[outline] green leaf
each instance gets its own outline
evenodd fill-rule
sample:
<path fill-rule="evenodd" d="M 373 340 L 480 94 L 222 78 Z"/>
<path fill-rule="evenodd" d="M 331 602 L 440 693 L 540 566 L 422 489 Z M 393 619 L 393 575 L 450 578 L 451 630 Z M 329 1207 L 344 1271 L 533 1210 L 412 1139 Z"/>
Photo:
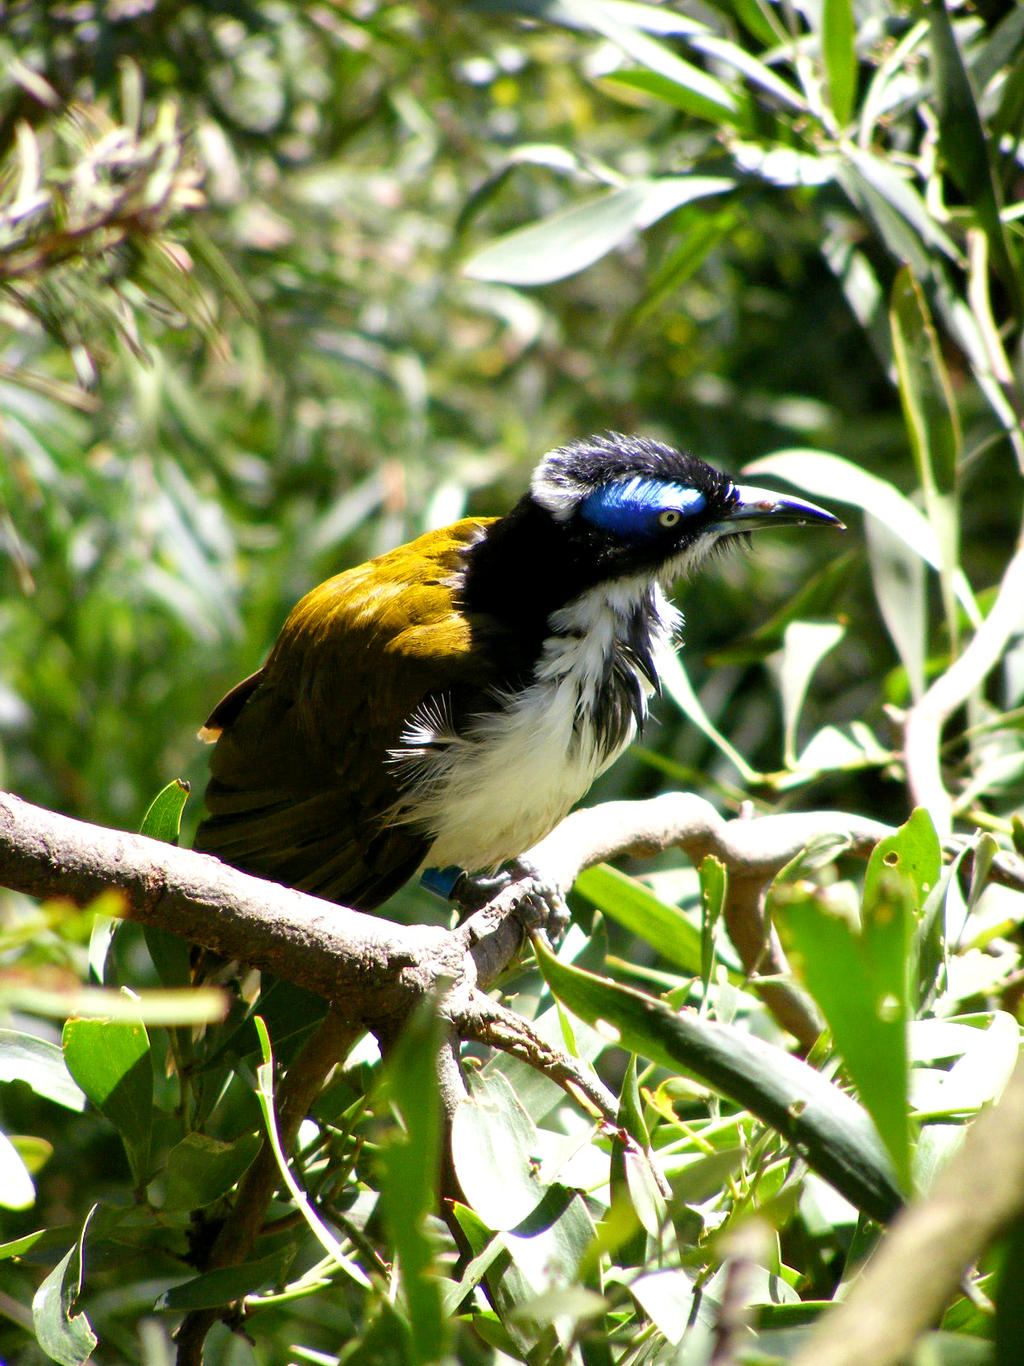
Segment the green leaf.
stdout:
<path fill-rule="evenodd" d="M 872 153 L 849 145 L 844 159 L 835 165 L 835 178 L 855 206 L 872 222 L 885 245 L 896 260 L 907 264 L 919 278 L 928 278 L 934 268 L 930 253 L 936 250 L 958 264 L 962 264 L 961 254 L 952 240 L 931 214 L 926 203 L 902 170 Z"/>
<path fill-rule="evenodd" d="M 38 1095 L 68 1109 L 81 1111 L 85 1109 L 86 1097 L 70 1075 L 60 1047 L 36 1036 L 9 1029 L 0 1029 L 0 1082 L 22 1081 Z"/>
<path fill-rule="evenodd" d="M 659 179 L 640 179 L 563 210 L 546 219 L 504 236 L 472 256 L 463 269 L 472 278 L 523 286 L 549 283 L 579 272 L 624 243 L 630 237 L 686 203 L 732 190 L 736 182 L 720 177 L 678 176 Z"/>
<path fill-rule="evenodd" d="M 803 448 L 793 448 L 776 452 L 755 461 L 745 467 L 744 474 L 771 474 L 794 484 L 813 496 L 853 505 L 883 522 L 888 530 L 902 541 L 927 564 L 938 571 L 943 563 L 943 553 L 935 530 L 925 516 L 891 483 L 832 453 Z M 980 625 L 981 616 L 970 587 L 961 571 L 957 570 L 952 578 L 956 596 L 972 624 Z"/>
<path fill-rule="evenodd" d="M 44 1228 L 36 1230 L 21 1237 L 0 1244 L 0 1260 L 6 1260 L 12 1258 L 19 1258 L 42 1240 L 46 1239 L 52 1230 Z"/>
<path fill-rule="evenodd" d="M 606 915 L 650 944 L 666 959 L 695 977 L 701 973 L 701 933 L 679 908 L 663 901 L 641 883 L 607 864 L 599 864 L 586 869 L 576 880 L 575 889 Z"/>
<path fill-rule="evenodd" d="M 548 984 L 573 1012 L 596 1025 L 599 1021 L 620 1046 L 643 1055 L 658 1063 L 696 1076 L 774 1127 L 797 1148 L 811 1167 L 872 1218 L 886 1220 L 902 1204 L 892 1165 L 866 1112 L 856 1103 L 803 1062 L 741 1029 L 702 1019 L 689 1009 L 678 1012 L 644 994 L 562 964 L 539 943 L 535 951 Z"/>
<path fill-rule="evenodd" d="M 689 78 L 696 74 L 696 79 L 688 78 L 685 82 L 671 78 L 658 72 L 644 69 L 630 69 L 610 73 L 603 78 L 605 84 L 639 91 L 696 117 L 715 123 L 721 116 L 721 111 L 716 100 L 708 98 L 703 72 L 687 63 L 683 63 Z M 738 121 L 735 114 L 729 120 L 734 123 Z M 749 120 L 743 119 L 745 125 Z"/>
<path fill-rule="evenodd" d="M 411 1360 L 417 1363 L 434 1363 L 443 1358 L 450 1329 L 443 1313 L 441 1289 L 437 1273 L 435 1244 L 427 1225 L 437 1206 L 442 1118 L 437 1068 L 442 1039 L 442 1025 L 433 1002 L 428 1000 L 409 1020 L 388 1057 L 380 1088 L 400 1120 L 380 1149 L 380 1200 L 383 1217 L 397 1256 L 403 1294 L 408 1313 Z"/>
<path fill-rule="evenodd" d="M 189 1133 L 169 1152 L 164 1177 L 165 1190 L 161 1208 L 164 1212 L 195 1210 L 210 1204 L 228 1193 L 252 1163 L 263 1142 L 258 1134 L 244 1134 L 231 1143 L 225 1143 L 202 1133 Z"/>
<path fill-rule="evenodd" d="M 786 767 L 796 767 L 796 742 L 800 716 L 812 676 L 823 658 L 840 643 L 845 633 L 844 626 L 833 622 L 793 621 L 785 628 L 781 653 L 776 667 L 784 721 L 784 750 Z"/>
<path fill-rule="evenodd" d="M 667 1216 L 666 1204 L 650 1153 L 650 1136 L 644 1119 L 643 1108 L 637 1077 L 637 1058 L 631 1055 L 621 1089 L 617 1119 L 621 1130 L 612 1136 L 610 1182 L 613 1203 L 627 1201 L 638 1222 L 634 1236 L 620 1243 L 619 1252 L 625 1263 L 642 1262 L 645 1252 L 644 1231 L 658 1238 Z"/>
<path fill-rule="evenodd" d="M 516 1229 L 498 1233 L 495 1238 L 474 1210 L 455 1201 L 451 1209 L 473 1256 L 487 1264 L 488 1299 L 495 1305 L 505 1329 L 523 1356 L 545 1332 L 550 1336 L 551 1328 L 538 1330 L 518 1320 L 516 1310 L 531 1304 L 539 1294 L 580 1281 L 580 1266 L 595 1237 L 595 1228 L 582 1198 L 575 1191 L 556 1183 L 549 1187 L 542 1201 Z"/>
<path fill-rule="evenodd" d="M 80 1238 L 39 1286 L 32 1300 L 32 1312 L 37 1341 L 47 1355 L 61 1366 L 84 1366 L 99 1342 L 84 1312 L 74 1312 L 81 1290 L 81 1280 L 84 1264 L 84 1238 L 89 1221 L 87 1217 Z"/>
<path fill-rule="evenodd" d="M 894 871 L 907 878 L 912 888 L 915 914 L 920 914 L 928 897 L 939 882 L 942 866 L 941 846 L 933 821 L 925 808 L 915 808 L 904 825 L 878 843 L 872 853 L 865 876 L 864 902 L 870 906 L 879 898 L 877 882 L 888 871 Z"/>
<path fill-rule="evenodd" d="M 144 1025 L 138 1022 L 97 1019 L 71 1019 L 65 1024 L 63 1034 L 64 1056 L 70 1073 L 92 1103 L 117 1128 L 125 1148 L 136 1184 L 142 1184 L 146 1178 L 149 1160 L 153 1104 L 153 1072 L 149 1039 Z"/>
<path fill-rule="evenodd" d="M 190 783 L 182 779 L 175 779 L 164 787 L 153 800 L 144 815 L 139 832 L 145 836 L 173 844 L 177 844 L 180 834 L 181 817 L 191 788 Z"/>
<path fill-rule="evenodd" d="M 870 516 L 865 519 L 865 535 L 871 567 L 871 582 L 886 626 L 906 671 L 912 699 L 918 700 L 925 690 L 925 673 L 927 617 L 927 588 L 924 563 L 880 518 Z"/>
<path fill-rule="evenodd" d="M 823 0 L 821 37 L 831 108 L 840 127 L 846 126 L 850 119 L 855 101 L 857 78 L 857 57 L 855 49 L 855 25 L 851 0 Z"/>
<path fill-rule="evenodd" d="M 701 890 L 702 914 L 701 937 L 701 976 L 706 994 L 710 985 L 715 957 L 715 943 L 719 926 L 725 909 L 728 886 L 728 875 L 726 867 L 716 856 L 708 854 L 702 861 L 698 870 Z"/>
<path fill-rule="evenodd" d="M 633 1280 L 628 1289 L 643 1311 L 670 1344 L 675 1347 L 681 1342 L 692 1319 L 694 1298 L 696 1290 L 695 1279 L 691 1273 L 681 1267 L 652 1271 Z M 714 1307 L 702 1294 L 702 1306 L 709 1311 Z"/>
<path fill-rule="evenodd" d="M 164 1292 L 156 1301 L 155 1308 L 162 1310 L 187 1311 L 197 1309 L 214 1308 L 232 1303 L 282 1279 L 295 1253 L 294 1244 L 289 1245 L 261 1259 L 211 1271 L 190 1279 Z"/>
<path fill-rule="evenodd" d="M 31 1175 L 23 1157 L 15 1145 L 6 1135 L 0 1132 L 0 1207 L 19 1210 L 31 1207 L 35 1202 L 36 1194 Z"/>
<path fill-rule="evenodd" d="M 762 777 L 717 728 L 708 715 L 694 690 L 679 652 L 672 651 L 668 653 L 662 662 L 660 673 L 660 679 L 663 690 L 675 703 L 683 713 L 733 764 L 746 783 L 758 783 Z"/>
<path fill-rule="evenodd" d="M 458 1104 L 452 1124 L 451 1142 L 452 1158 L 459 1181 L 468 1201 L 488 1227 L 495 1230 L 508 1229 L 522 1222 L 544 1197 L 547 1187 L 538 1179 L 538 1142 L 536 1129 L 506 1078 L 498 1070 L 483 1076 L 470 1072 L 468 1078 L 470 1094 Z"/>
<path fill-rule="evenodd" d="M 917 810 L 902 828 L 876 845 L 868 866 L 859 928 L 827 911 L 816 896 L 798 896 L 791 887 L 787 903 L 776 906 L 793 941 L 792 961 L 826 1018 L 836 1047 L 889 1152 L 902 1185 L 911 1188 L 911 1144 L 908 1025 L 913 1016 L 916 985 L 915 929 L 928 895 L 940 877 L 941 859 L 938 839 L 927 812 Z"/>
<path fill-rule="evenodd" d="M 666 46 L 629 24 L 620 21 L 615 7 L 598 0 L 560 0 L 559 8 L 578 23 L 600 33 L 640 66 L 688 95 L 692 112 L 699 113 L 714 123 L 731 123 L 738 109 L 737 98 L 725 84 L 680 58 Z"/>
<path fill-rule="evenodd" d="M 976 213 L 978 222 L 988 240 L 992 262 L 1012 297 L 1015 312 L 1019 315 L 1024 307 L 1018 268 L 1002 219 L 999 188 L 990 148 L 997 145 L 989 141 L 944 0 L 926 0 L 924 8 L 929 20 L 934 70 L 934 98 L 939 127 L 939 144 L 948 172 Z"/>
<path fill-rule="evenodd" d="M 872 913 L 866 913 L 859 935 L 846 921 L 824 910 L 819 899 L 807 897 L 776 902 L 776 913 L 792 940 L 791 962 L 826 1017 L 836 1047 L 889 1152 L 902 1186 L 910 1188 L 910 1134 L 906 1032 L 908 1017 L 907 954 L 911 938 L 912 906 L 905 879 L 894 876 L 881 879 Z"/>
<path fill-rule="evenodd" d="M 940 556 L 939 569 L 948 626 L 955 641 L 957 632 L 953 577 L 959 562 L 958 529 L 958 476 L 961 447 L 960 427 L 952 387 L 936 332 L 920 286 L 906 267 L 897 276 L 893 286 L 890 314 L 894 354 L 904 417 L 924 497 L 926 514 L 934 531 Z"/>

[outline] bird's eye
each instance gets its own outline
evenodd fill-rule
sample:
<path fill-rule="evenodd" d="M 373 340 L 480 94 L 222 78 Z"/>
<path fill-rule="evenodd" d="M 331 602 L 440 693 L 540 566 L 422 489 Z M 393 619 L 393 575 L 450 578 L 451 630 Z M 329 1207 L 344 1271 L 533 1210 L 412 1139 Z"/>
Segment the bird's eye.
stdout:
<path fill-rule="evenodd" d="M 660 525 L 665 528 L 671 528 L 677 525 L 681 519 L 681 512 L 677 509 L 665 509 L 659 514 L 658 521 Z"/>

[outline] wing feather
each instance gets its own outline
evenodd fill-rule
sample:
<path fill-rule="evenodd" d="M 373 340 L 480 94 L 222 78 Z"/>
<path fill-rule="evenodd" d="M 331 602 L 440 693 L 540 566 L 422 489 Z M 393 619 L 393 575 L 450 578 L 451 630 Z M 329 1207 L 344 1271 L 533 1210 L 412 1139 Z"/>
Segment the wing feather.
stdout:
<path fill-rule="evenodd" d="M 413 874 L 429 848 L 432 835 L 411 825 L 387 825 L 385 818 L 402 796 L 401 777 L 387 761 L 409 717 L 430 698 L 444 696 L 457 710 L 483 706 L 496 681 L 482 651 L 473 648 L 475 633 L 488 627 L 457 612 L 453 594 L 460 584 L 468 549 L 480 539 L 488 522 L 469 518 L 330 579 L 307 595 L 292 611 L 263 668 L 231 690 L 212 713 L 203 732 L 216 740 L 206 798 L 208 815 L 198 829 L 195 847 L 248 871 L 363 909 L 376 907 Z"/>

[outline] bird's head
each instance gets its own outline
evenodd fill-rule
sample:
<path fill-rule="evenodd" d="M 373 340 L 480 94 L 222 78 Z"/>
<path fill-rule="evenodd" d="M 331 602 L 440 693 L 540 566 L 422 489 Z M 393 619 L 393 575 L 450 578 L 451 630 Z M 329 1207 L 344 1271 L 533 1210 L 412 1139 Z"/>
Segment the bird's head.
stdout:
<path fill-rule="evenodd" d="M 691 572 L 727 538 L 768 527 L 813 524 L 843 526 L 832 514 L 802 499 L 736 483 L 701 459 L 646 438 L 611 433 L 572 443 L 549 452 L 535 468 L 528 499 L 550 516 L 596 579 L 617 579 L 639 574 L 655 577 L 666 585 Z"/>

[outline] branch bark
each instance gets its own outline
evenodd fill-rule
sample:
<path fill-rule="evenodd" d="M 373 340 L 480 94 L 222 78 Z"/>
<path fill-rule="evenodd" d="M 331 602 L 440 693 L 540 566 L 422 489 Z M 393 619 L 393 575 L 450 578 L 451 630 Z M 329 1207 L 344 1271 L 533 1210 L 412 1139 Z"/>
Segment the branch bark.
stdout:
<path fill-rule="evenodd" d="M 971 1125 L 962 1147 L 943 1170 L 926 1196 L 907 1207 L 896 1219 L 845 1301 L 823 1316 L 817 1331 L 796 1359 L 796 1366 L 895 1366 L 908 1360 L 915 1341 L 938 1317 L 957 1290 L 966 1271 L 1003 1230 L 1024 1213 L 1024 1062 L 1019 1062 L 999 1102 Z"/>

